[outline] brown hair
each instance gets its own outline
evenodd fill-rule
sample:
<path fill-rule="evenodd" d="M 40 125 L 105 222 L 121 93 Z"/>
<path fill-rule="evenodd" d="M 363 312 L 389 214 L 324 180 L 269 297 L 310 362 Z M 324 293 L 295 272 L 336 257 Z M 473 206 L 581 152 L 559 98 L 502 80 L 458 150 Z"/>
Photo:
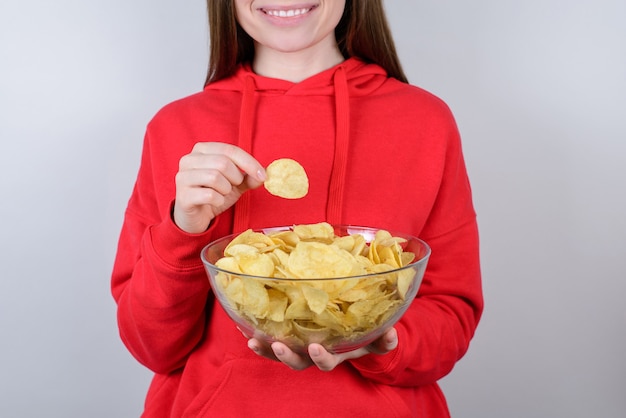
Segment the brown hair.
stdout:
<path fill-rule="evenodd" d="M 366 62 L 378 64 L 387 71 L 388 75 L 401 81 L 407 82 L 407 78 L 401 66 L 383 7 L 382 0 L 346 0 L 344 13 L 336 28 L 335 33 L 339 48 L 345 58 L 356 57 Z M 206 84 L 225 78 L 233 74 L 239 64 L 245 62 L 252 62 L 254 55 L 254 44 L 252 39 L 241 27 L 236 20 L 234 0 L 207 0 L 207 8 L 209 24 L 210 48 L 209 63 Z"/>

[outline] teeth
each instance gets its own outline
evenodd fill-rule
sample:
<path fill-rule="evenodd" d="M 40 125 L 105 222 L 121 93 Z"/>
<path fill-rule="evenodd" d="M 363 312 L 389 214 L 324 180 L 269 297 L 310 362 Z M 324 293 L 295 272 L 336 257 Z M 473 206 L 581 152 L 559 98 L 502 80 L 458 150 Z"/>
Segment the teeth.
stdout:
<path fill-rule="evenodd" d="M 301 15 L 306 13 L 310 11 L 311 10 L 307 8 L 303 8 L 301 9 L 279 10 L 266 10 L 265 13 L 271 16 L 280 17 L 293 17 Z"/>

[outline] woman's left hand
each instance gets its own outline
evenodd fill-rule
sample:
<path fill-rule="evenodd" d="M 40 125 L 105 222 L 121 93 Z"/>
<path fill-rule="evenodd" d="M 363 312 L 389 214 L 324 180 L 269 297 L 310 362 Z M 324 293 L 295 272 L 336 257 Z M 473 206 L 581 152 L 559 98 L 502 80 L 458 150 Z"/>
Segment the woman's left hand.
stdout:
<path fill-rule="evenodd" d="M 385 354 L 395 349 L 398 344 L 398 339 L 396 329 L 392 328 L 379 338 L 370 344 L 356 350 L 339 354 L 333 354 L 329 352 L 320 344 L 310 344 L 308 347 L 308 355 L 301 355 L 292 351 L 284 344 L 279 342 L 275 342 L 270 345 L 265 344 L 257 339 L 251 337 L 248 341 L 248 347 L 258 355 L 283 363 L 292 369 L 297 370 L 303 370 L 311 366 L 315 366 L 324 371 L 331 371 L 344 361 L 358 358 L 368 354 Z"/>

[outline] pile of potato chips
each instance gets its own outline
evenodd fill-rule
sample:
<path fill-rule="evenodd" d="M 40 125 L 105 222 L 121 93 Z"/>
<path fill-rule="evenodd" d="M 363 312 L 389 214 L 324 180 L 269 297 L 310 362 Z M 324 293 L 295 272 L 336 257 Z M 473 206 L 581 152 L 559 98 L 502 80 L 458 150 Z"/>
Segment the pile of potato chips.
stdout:
<path fill-rule="evenodd" d="M 369 243 L 361 234 L 337 236 L 329 223 L 297 225 L 290 229 L 265 234 L 248 230 L 235 237 L 224 250 L 224 256 L 215 263 L 220 272 L 216 275 L 215 284 L 229 308 L 251 323 L 253 327 L 276 340 L 291 341 L 296 344 L 321 343 L 330 348 L 335 342 L 358 338 L 383 324 L 394 315 L 405 300 L 416 273 L 414 268 L 401 268 L 413 262 L 416 254 L 402 250 L 406 239 L 393 236 L 385 230 L 378 230 Z"/>

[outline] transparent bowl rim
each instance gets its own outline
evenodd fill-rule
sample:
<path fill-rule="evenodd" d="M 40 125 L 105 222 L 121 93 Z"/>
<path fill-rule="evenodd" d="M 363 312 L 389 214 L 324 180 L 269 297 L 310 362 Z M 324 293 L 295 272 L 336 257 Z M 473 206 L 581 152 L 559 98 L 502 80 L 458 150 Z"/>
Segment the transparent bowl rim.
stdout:
<path fill-rule="evenodd" d="M 201 258 L 204 265 L 209 266 L 216 271 L 240 277 L 257 279 L 258 280 L 267 280 L 291 282 L 296 281 L 327 281 L 353 279 L 361 279 L 399 272 L 403 270 L 415 268 L 426 263 L 429 259 L 431 254 L 431 247 L 427 242 L 411 234 L 402 233 L 383 228 L 377 228 L 364 226 L 339 224 L 331 226 L 336 229 L 352 229 L 364 231 L 369 231 L 373 233 L 379 230 L 385 229 L 393 236 L 397 236 L 419 242 L 425 250 L 423 256 L 409 264 L 401 267 L 382 272 L 329 278 L 286 278 L 259 276 L 235 272 L 219 268 L 214 264 L 208 261 L 205 255 L 208 249 L 227 240 L 233 240 L 239 233 L 228 234 L 211 242 L 203 247 L 201 251 Z M 278 226 L 280 227 L 252 228 L 254 232 L 278 232 L 291 230 L 294 226 Z"/>

